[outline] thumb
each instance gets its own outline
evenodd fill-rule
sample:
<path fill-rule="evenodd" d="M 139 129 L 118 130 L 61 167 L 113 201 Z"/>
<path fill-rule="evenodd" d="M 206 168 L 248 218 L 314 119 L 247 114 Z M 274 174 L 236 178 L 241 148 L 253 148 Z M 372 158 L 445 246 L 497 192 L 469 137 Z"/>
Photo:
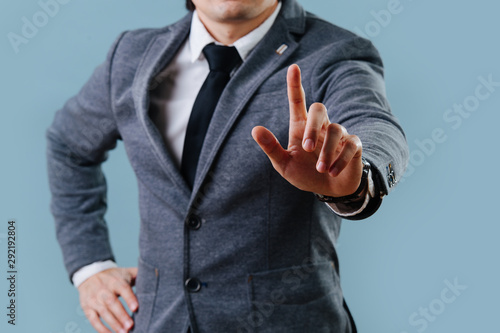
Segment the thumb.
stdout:
<path fill-rule="evenodd" d="M 279 172 L 283 169 L 282 166 L 288 162 L 289 156 L 286 150 L 282 147 L 277 139 L 272 132 L 264 127 L 260 126 L 255 126 L 252 131 L 252 136 L 253 138 L 270 159 L 275 169 Z"/>

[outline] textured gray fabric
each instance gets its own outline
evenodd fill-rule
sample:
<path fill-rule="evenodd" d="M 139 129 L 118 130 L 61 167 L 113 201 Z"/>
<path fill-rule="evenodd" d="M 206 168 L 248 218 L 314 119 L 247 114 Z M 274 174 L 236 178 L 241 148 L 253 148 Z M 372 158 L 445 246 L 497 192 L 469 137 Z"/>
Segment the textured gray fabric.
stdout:
<path fill-rule="evenodd" d="M 161 29 L 144 29 L 123 33 L 113 45 L 105 62 L 97 68 L 85 86 L 57 112 L 53 123 L 47 132 L 49 177 L 53 198 L 51 206 L 66 267 L 70 276 L 80 267 L 98 260 L 113 258 L 104 217 L 106 209 L 106 184 L 100 165 L 118 140 L 122 140 L 138 180 L 141 219 L 139 273 L 135 284 L 141 310 L 134 316 L 136 332 L 185 332 L 190 324 L 192 332 L 352 332 L 339 283 L 338 264 L 334 245 L 339 233 L 341 220 L 311 194 L 298 190 L 280 176 L 251 137 L 251 129 L 257 125 L 264 125 L 276 134 L 282 145 L 287 145 L 289 112 L 286 91 L 286 72 L 289 65 L 296 63 L 301 67 L 308 107 L 312 102 L 322 102 L 327 106 L 331 120 L 345 126 L 350 133 L 358 135 L 363 143 L 363 154 L 372 164 L 377 189 L 386 195 L 391 190 L 386 175 L 386 168 L 391 165 L 398 179 L 403 173 L 409 156 L 404 135 L 386 100 L 381 59 L 371 43 L 305 12 L 294 0 L 285 0 L 280 14 L 271 30 L 257 46 L 229 82 L 214 113 L 201 153 L 193 191 L 189 190 L 148 114 L 148 92 L 157 84 L 154 79 L 173 57 L 189 32 L 191 13 L 175 24 Z M 202 286 L 200 292 L 190 293 L 184 287 L 184 281 L 191 276 L 200 279 Z M 199 230 L 187 229 L 184 221 L 193 213 L 203 219 Z M 281 56 L 276 51 L 283 43 L 289 47 Z"/>

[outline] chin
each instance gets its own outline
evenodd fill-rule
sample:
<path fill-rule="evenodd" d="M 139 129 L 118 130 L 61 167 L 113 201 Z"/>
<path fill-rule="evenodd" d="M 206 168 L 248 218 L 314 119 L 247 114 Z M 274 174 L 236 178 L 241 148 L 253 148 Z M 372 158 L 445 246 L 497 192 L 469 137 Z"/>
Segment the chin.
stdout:
<path fill-rule="evenodd" d="M 220 6 L 219 15 L 220 20 L 239 20 L 252 18 L 255 14 L 255 8 L 251 6 L 243 4 L 239 1 L 228 1 Z"/>

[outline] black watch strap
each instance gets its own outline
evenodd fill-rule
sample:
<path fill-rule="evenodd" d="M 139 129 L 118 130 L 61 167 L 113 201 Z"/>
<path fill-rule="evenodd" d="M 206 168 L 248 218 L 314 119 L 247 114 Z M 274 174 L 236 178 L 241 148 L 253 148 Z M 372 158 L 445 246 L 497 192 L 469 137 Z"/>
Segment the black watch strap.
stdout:
<path fill-rule="evenodd" d="M 371 166 L 369 162 L 362 157 L 363 168 L 361 180 L 360 184 L 356 191 L 352 194 L 346 196 L 338 197 L 334 197 L 326 196 L 319 194 L 315 194 L 318 199 L 323 202 L 332 203 L 337 203 L 348 204 L 354 202 L 360 201 L 361 197 L 361 193 L 363 192 L 367 185 L 368 181 L 368 177 Z"/>

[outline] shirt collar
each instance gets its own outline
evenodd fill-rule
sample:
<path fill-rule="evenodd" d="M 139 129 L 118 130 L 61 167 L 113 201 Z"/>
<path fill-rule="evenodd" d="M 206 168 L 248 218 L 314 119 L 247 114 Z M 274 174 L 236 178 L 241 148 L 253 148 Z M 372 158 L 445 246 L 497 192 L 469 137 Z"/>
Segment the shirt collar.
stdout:
<path fill-rule="evenodd" d="M 261 25 L 236 41 L 235 41 L 233 45 L 237 50 L 243 61 L 247 58 L 252 49 L 257 45 L 270 29 L 279 13 L 282 5 L 280 0 L 276 9 Z M 193 62 L 204 57 L 202 51 L 205 46 L 211 43 L 215 43 L 220 45 L 208 32 L 199 18 L 196 9 L 193 13 L 189 38 L 189 44 L 191 52 L 191 62 Z"/>

